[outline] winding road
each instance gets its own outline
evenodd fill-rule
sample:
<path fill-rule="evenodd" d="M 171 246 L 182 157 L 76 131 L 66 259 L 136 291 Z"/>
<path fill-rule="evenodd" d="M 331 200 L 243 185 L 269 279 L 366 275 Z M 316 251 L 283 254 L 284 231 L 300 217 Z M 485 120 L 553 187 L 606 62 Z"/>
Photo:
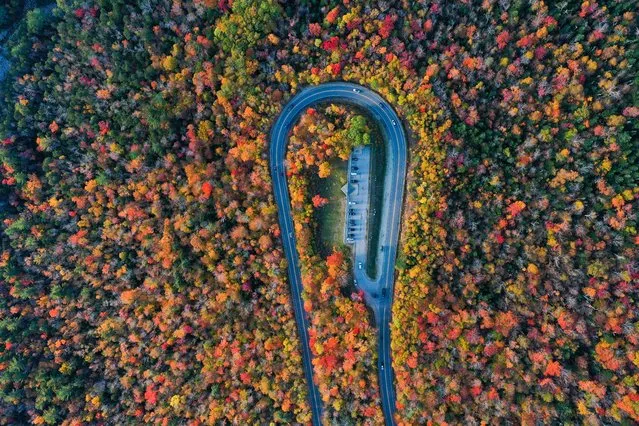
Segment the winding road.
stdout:
<path fill-rule="evenodd" d="M 296 320 L 302 348 L 303 365 L 309 389 L 309 397 L 314 425 L 321 425 L 321 397 L 313 378 L 312 355 L 309 345 L 308 330 L 309 320 L 303 308 L 301 273 L 296 245 L 290 201 L 285 171 L 286 147 L 289 133 L 302 112 L 312 105 L 323 102 L 345 103 L 362 108 L 377 122 L 386 142 L 386 170 L 384 184 L 383 204 L 378 244 L 377 269 L 376 279 L 368 277 L 365 268 L 354 268 L 354 274 L 358 285 L 365 293 L 367 303 L 374 310 L 378 332 L 378 370 L 383 410 L 387 425 L 394 425 L 395 400 L 394 381 L 390 351 L 390 321 L 395 269 L 406 169 L 406 137 L 399 118 L 390 105 L 379 95 L 366 87 L 346 82 L 331 82 L 303 89 L 291 99 L 283 109 L 271 131 L 270 150 L 270 165 L 275 199 L 278 209 L 282 240 L 288 263 L 288 271 Z"/>

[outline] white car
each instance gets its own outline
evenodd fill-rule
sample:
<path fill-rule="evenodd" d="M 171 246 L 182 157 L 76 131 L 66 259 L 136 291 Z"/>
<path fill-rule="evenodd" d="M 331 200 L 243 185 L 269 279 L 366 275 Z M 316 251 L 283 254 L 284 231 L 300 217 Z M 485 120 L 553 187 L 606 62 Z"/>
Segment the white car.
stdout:
<path fill-rule="evenodd" d="M 381 366 L 381 370 L 384 371 L 384 365 L 382 362 Z"/>
<path fill-rule="evenodd" d="M 358 269 L 360 269 L 361 271 L 363 264 L 362 266 L 362 262 L 359 262 L 358 265 Z"/>
<path fill-rule="evenodd" d="M 289 232 L 289 238 L 293 238 L 293 232 Z"/>
<path fill-rule="evenodd" d="M 351 89 L 353 90 L 353 92 L 357 93 L 361 93 L 361 90 L 356 88 Z"/>
<path fill-rule="evenodd" d="M 395 120 L 391 120 L 392 125 L 394 126 L 398 125 L 397 124 Z"/>

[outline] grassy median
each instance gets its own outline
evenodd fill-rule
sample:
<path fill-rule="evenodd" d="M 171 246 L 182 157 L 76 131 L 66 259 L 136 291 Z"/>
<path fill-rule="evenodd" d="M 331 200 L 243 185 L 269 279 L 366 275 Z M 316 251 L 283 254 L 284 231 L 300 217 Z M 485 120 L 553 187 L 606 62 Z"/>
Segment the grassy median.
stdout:
<path fill-rule="evenodd" d="M 345 208 L 346 200 L 345 196 L 341 190 L 342 186 L 346 184 L 347 162 L 339 159 L 330 160 L 331 170 L 331 175 L 325 178 L 320 178 L 315 174 L 312 175 L 310 181 L 310 194 L 315 195 L 317 194 L 329 200 L 327 205 L 314 210 L 315 226 L 314 250 L 324 258 L 332 253 L 334 247 L 341 247 L 344 245 L 343 236 L 343 232 L 345 224 Z"/>
<path fill-rule="evenodd" d="M 369 195 L 370 208 L 370 212 L 368 220 L 368 246 L 366 267 L 369 277 L 376 278 L 376 264 L 378 251 L 377 246 L 379 238 L 382 206 L 383 206 L 383 201 L 384 181 L 386 165 L 386 157 L 384 140 L 377 126 L 369 120 L 370 126 L 372 130 L 371 139 L 371 156 L 370 191 Z"/>

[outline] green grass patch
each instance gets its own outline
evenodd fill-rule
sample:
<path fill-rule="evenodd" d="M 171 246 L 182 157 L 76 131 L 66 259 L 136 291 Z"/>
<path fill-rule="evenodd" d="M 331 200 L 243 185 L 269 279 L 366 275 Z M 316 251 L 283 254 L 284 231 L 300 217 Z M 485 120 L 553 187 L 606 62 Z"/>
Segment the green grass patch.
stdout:
<path fill-rule="evenodd" d="M 314 219 L 315 225 L 313 242 L 315 251 L 324 258 L 332 253 L 334 247 L 344 247 L 343 234 L 345 223 L 345 209 L 346 199 L 344 194 L 341 190 L 342 186 L 346 184 L 347 162 L 339 159 L 330 160 L 331 170 L 331 175 L 325 178 L 319 178 L 316 173 L 311 176 L 309 188 L 311 197 L 318 194 L 328 200 L 328 204 L 320 208 L 314 209 Z"/>
<path fill-rule="evenodd" d="M 381 216 L 383 202 L 384 180 L 386 168 L 386 156 L 384 140 L 378 128 L 373 122 L 369 120 L 369 126 L 372 130 L 371 139 L 371 165 L 369 203 L 370 201 L 370 212 L 368 220 L 368 244 L 366 268 L 369 277 L 376 278 L 376 264 L 378 252 L 377 244 L 379 240 Z"/>

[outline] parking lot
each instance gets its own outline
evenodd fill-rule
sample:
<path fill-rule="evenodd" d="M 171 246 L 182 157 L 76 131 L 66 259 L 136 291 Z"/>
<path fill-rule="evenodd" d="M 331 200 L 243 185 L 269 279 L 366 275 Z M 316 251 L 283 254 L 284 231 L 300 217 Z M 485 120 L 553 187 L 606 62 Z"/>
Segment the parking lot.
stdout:
<path fill-rule="evenodd" d="M 347 244 L 358 246 L 365 248 L 367 239 L 367 229 L 369 202 L 370 168 L 370 147 L 366 146 L 361 146 L 354 149 L 349 159 L 347 172 L 348 176 L 345 192 L 347 201 L 344 239 Z M 355 255 L 357 264 L 355 265 L 359 270 L 364 268 L 362 259 Z"/>

